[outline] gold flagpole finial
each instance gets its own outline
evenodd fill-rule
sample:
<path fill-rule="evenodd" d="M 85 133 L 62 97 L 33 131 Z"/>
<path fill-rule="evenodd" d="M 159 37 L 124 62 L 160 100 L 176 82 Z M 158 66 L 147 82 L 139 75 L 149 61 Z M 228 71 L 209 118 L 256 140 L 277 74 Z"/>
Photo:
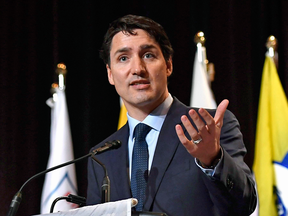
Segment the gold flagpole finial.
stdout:
<path fill-rule="evenodd" d="M 205 37 L 203 32 L 202 31 L 198 31 L 200 32 L 197 32 L 194 38 L 194 41 L 197 47 L 198 53 L 198 61 L 203 63 L 207 65 L 206 53 L 204 43 L 205 45 Z M 204 52 L 203 50 L 204 48 Z"/>
<path fill-rule="evenodd" d="M 58 88 L 58 84 L 56 83 L 52 83 L 51 87 L 50 92 L 52 96 L 53 102 L 56 102 L 57 100 L 57 96 L 56 89 Z"/>
<path fill-rule="evenodd" d="M 201 43 L 201 44 L 203 47 L 205 43 L 205 39 L 206 40 L 203 32 L 201 31 L 199 31 L 196 35 L 195 34 L 194 41 L 196 44 Z"/>
<path fill-rule="evenodd" d="M 213 63 L 209 63 L 206 56 L 206 49 L 204 45 L 205 45 L 206 39 L 204 33 L 205 32 L 200 31 L 198 32 L 197 32 L 194 38 L 194 42 L 196 43 L 198 52 L 198 61 L 202 63 L 206 68 L 208 74 L 209 82 L 215 81 L 214 80 L 215 72 L 214 65 Z"/>
<path fill-rule="evenodd" d="M 58 84 L 56 83 L 52 83 L 51 88 L 51 92 L 52 94 L 56 92 L 56 90 L 54 90 L 58 88 Z"/>
<path fill-rule="evenodd" d="M 272 35 L 268 37 L 266 44 L 267 50 L 268 48 L 268 53 L 271 58 L 274 58 L 277 46 L 277 39 Z"/>
<path fill-rule="evenodd" d="M 273 48 L 275 51 L 277 47 L 277 39 L 272 35 L 270 36 L 269 36 L 266 43 L 266 46 L 269 50 L 269 48 Z"/>
<path fill-rule="evenodd" d="M 57 75 L 58 73 L 58 86 L 60 90 L 63 90 L 65 87 L 65 80 L 66 82 L 65 78 L 67 73 L 66 65 L 64 63 L 60 63 L 56 65 L 58 66 L 57 67 L 55 72 L 56 72 Z"/>
<path fill-rule="evenodd" d="M 268 37 L 266 44 L 266 46 L 268 50 L 268 54 L 273 60 L 275 64 L 277 69 L 278 69 L 278 58 L 277 47 L 278 43 L 276 38 L 272 35 Z"/>

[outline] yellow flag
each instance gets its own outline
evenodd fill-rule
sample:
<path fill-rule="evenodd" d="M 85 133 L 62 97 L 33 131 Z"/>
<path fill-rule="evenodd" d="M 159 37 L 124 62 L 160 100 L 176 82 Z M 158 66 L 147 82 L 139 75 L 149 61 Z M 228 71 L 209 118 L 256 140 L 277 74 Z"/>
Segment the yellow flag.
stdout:
<path fill-rule="evenodd" d="M 120 111 L 118 125 L 118 129 L 119 129 L 126 124 L 127 120 L 127 110 L 123 102 L 122 101 L 121 97 L 120 99 L 121 100 L 120 103 L 121 104 Z"/>
<path fill-rule="evenodd" d="M 288 201 L 288 178 L 287 180 L 288 172 L 288 108 L 287 99 L 279 78 L 276 67 L 271 57 L 267 55 L 265 61 L 263 70 L 261 87 L 257 121 L 256 139 L 255 148 L 255 155 L 253 167 L 255 175 L 259 198 L 259 216 L 268 216 L 287 215 Z"/>

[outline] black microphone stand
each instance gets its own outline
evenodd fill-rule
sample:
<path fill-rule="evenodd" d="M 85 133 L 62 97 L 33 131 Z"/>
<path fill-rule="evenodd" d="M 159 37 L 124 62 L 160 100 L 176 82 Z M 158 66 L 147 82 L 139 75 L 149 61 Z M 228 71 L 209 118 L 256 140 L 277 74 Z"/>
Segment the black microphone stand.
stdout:
<path fill-rule="evenodd" d="M 93 155 L 91 156 L 94 161 L 95 161 L 103 168 L 105 175 L 103 179 L 102 188 L 102 201 L 101 201 L 102 203 L 109 202 L 110 202 L 110 179 L 109 179 L 107 170 L 104 164 L 98 160 L 95 156 L 96 155 Z"/>
<path fill-rule="evenodd" d="M 80 207 L 85 205 L 86 203 L 86 198 L 84 197 L 74 195 L 70 194 L 67 196 L 63 197 L 59 197 L 54 200 L 52 204 L 50 209 L 50 213 L 53 213 L 54 207 L 56 203 L 60 200 L 66 199 L 65 200 L 68 202 L 74 203 L 79 205 Z"/>
<path fill-rule="evenodd" d="M 94 160 L 102 166 L 105 172 L 105 186 L 103 183 L 102 189 L 105 193 L 105 197 L 107 197 L 103 200 L 110 200 L 110 181 L 107 174 L 107 171 L 104 165 L 100 161 L 95 158 L 95 154 L 99 154 L 106 151 L 110 149 L 115 149 L 120 147 L 122 143 L 118 140 L 113 140 L 115 141 L 105 143 L 105 145 L 101 147 L 94 150 L 88 154 L 81 157 L 56 166 L 45 170 L 35 175 L 30 178 L 21 186 L 20 190 L 16 193 L 11 202 L 9 210 L 7 214 L 7 216 L 15 216 L 22 200 L 22 191 L 25 185 L 32 180 L 45 174 L 59 168 L 75 163 L 91 156 Z M 104 185 L 104 190 L 103 188 Z"/>
<path fill-rule="evenodd" d="M 32 180 L 45 174 L 56 169 L 75 163 L 91 156 L 95 154 L 96 153 L 92 152 L 88 154 L 77 159 L 73 160 L 67 162 L 54 167 L 52 167 L 37 174 L 28 179 L 22 186 L 18 192 L 14 196 L 10 205 L 9 212 L 8 210 L 7 216 L 14 216 L 17 212 L 17 211 L 22 199 L 22 191 L 25 185 Z"/>

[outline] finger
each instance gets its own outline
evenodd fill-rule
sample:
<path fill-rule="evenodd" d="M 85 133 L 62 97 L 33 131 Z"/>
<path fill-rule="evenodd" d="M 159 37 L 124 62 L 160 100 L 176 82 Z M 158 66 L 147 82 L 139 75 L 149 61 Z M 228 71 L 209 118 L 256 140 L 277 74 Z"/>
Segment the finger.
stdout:
<path fill-rule="evenodd" d="M 198 112 L 199 112 L 199 113 L 206 123 L 205 127 L 205 131 L 203 127 L 203 130 L 200 132 L 206 135 L 211 134 L 215 133 L 214 132 L 215 127 L 215 123 L 214 119 L 208 112 L 208 111 L 202 108 L 200 108 Z"/>
<path fill-rule="evenodd" d="M 188 116 L 183 115 L 181 118 L 181 121 L 186 129 L 192 140 L 193 139 L 199 139 L 198 131 L 194 128 L 190 121 L 187 117 Z"/>
<path fill-rule="evenodd" d="M 182 127 L 179 124 L 175 126 L 175 129 L 178 137 L 180 141 L 187 150 L 188 152 L 192 152 L 195 149 L 196 145 L 192 144 L 193 143 L 189 140 L 188 140 L 183 131 Z"/>
<path fill-rule="evenodd" d="M 214 119 L 216 124 L 218 127 L 222 127 L 224 115 L 229 103 L 230 102 L 226 99 L 225 99 L 218 105 Z"/>
<path fill-rule="evenodd" d="M 198 130 L 200 135 L 203 136 L 201 135 L 205 136 L 208 133 L 207 128 L 204 122 L 200 117 L 196 111 L 192 109 L 189 112 L 190 117 L 191 117 L 195 124 Z M 192 137 L 198 139 L 201 137 L 197 136 L 198 132 L 196 131 L 197 134 Z M 204 113 L 205 112 L 207 111 L 203 109 Z"/>

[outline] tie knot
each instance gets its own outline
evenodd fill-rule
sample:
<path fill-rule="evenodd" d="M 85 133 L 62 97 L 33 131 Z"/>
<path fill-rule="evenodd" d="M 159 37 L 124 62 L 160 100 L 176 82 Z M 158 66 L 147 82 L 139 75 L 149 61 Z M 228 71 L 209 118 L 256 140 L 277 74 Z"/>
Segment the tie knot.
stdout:
<path fill-rule="evenodd" d="M 146 136 L 149 132 L 151 129 L 151 127 L 143 123 L 139 123 L 135 128 L 134 132 L 135 136 L 135 140 L 136 140 L 140 141 L 145 140 Z"/>

